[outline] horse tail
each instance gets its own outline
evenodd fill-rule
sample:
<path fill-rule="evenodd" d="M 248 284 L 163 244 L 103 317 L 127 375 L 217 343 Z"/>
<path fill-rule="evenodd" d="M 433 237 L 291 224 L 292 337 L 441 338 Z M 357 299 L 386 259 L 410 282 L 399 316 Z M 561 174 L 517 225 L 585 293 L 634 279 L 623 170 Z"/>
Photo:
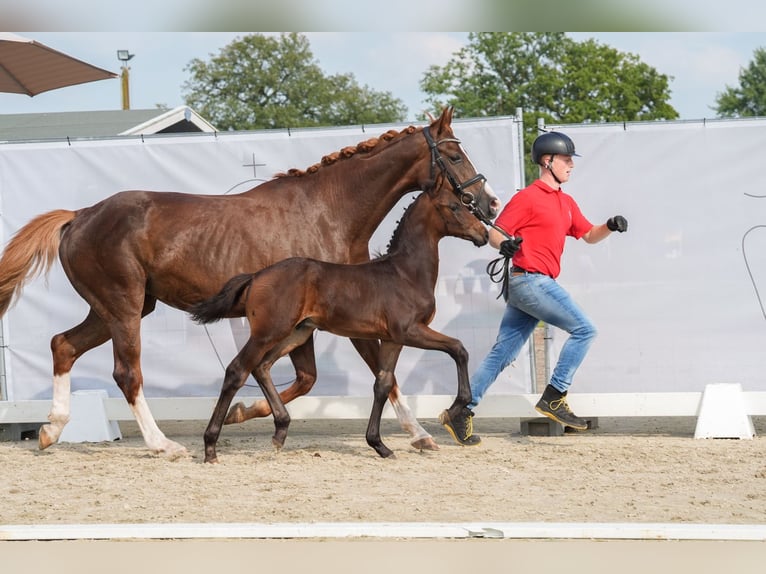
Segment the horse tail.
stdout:
<path fill-rule="evenodd" d="M 29 280 L 42 273 L 47 274 L 57 257 L 63 228 L 75 218 L 76 211 L 60 209 L 37 216 L 15 233 L 7 245 L 0 259 L 0 318 L 4 315 L 15 300 L 20 296 L 24 286 Z"/>
<path fill-rule="evenodd" d="M 252 273 L 238 275 L 230 279 L 217 294 L 208 299 L 192 305 L 188 310 L 193 320 L 198 323 L 203 324 L 211 323 L 227 317 L 235 306 L 244 292 L 249 286 L 253 277 Z"/>

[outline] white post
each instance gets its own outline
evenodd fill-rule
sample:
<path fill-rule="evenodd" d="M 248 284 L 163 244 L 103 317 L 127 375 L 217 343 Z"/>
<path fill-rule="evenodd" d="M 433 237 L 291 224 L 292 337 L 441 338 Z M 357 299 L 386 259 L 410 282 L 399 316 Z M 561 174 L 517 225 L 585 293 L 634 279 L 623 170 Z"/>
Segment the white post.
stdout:
<path fill-rule="evenodd" d="M 117 421 L 110 421 L 107 416 L 104 400 L 108 397 L 106 390 L 80 390 L 71 393 L 70 414 L 70 419 L 64 428 L 59 438 L 59 442 L 79 443 L 84 442 L 97 442 L 117 440 L 123 438 Z"/>
<path fill-rule="evenodd" d="M 747 414 L 740 384 L 707 384 L 703 393 L 700 405 L 694 438 L 727 438 L 752 439 L 755 435 L 751 417 Z"/>

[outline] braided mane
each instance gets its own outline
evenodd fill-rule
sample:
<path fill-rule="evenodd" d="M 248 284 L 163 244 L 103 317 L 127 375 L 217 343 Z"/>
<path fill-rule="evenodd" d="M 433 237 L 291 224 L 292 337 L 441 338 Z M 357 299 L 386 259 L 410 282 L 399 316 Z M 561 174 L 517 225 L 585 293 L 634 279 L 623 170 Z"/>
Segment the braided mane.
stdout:
<path fill-rule="evenodd" d="M 378 147 L 394 140 L 413 133 L 418 129 L 413 126 L 410 126 L 398 132 L 395 130 L 390 130 L 376 138 L 371 138 L 360 143 L 355 146 L 348 146 L 325 156 L 317 163 L 304 170 L 294 168 L 287 171 L 275 174 L 273 178 L 292 177 L 302 177 L 308 174 L 314 173 L 322 167 L 331 165 L 341 160 L 349 158 L 357 154 L 364 153 L 370 153 Z"/>

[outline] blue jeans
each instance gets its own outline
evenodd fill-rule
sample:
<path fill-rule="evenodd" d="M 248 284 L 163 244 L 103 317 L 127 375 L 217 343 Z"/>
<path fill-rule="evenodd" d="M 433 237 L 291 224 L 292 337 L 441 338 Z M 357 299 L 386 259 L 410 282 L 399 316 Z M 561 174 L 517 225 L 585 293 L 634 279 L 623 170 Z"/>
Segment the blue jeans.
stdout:
<path fill-rule="evenodd" d="M 488 389 L 500 374 L 517 356 L 537 325 L 539 321 L 558 327 L 570 335 L 562 348 L 556 365 L 551 377 L 550 384 L 562 393 L 567 391 L 578 368 L 584 359 L 597 333 L 594 326 L 564 288 L 547 275 L 527 273 L 509 277 L 508 301 L 500 325 L 496 341 L 471 378 L 472 400 L 468 408 L 476 407 Z"/>

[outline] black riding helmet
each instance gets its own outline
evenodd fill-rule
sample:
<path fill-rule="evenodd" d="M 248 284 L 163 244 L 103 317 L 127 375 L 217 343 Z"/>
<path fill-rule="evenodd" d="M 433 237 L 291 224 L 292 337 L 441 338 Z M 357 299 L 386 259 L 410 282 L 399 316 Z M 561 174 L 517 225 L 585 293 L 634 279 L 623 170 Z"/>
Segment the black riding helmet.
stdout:
<path fill-rule="evenodd" d="M 537 137 L 533 143 L 531 155 L 534 163 L 539 165 L 543 155 L 550 154 L 556 154 L 580 157 L 575 151 L 575 144 L 569 137 L 562 133 L 556 132 L 546 132 Z"/>

